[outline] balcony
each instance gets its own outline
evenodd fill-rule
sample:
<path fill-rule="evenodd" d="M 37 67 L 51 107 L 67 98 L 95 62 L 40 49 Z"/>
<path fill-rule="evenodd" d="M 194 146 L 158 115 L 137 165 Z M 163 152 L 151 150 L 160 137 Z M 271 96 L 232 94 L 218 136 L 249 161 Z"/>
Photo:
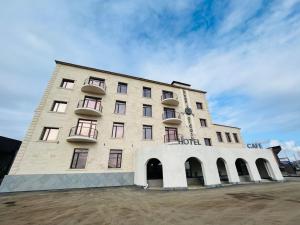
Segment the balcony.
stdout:
<path fill-rule="evenodd" d="M 85 100 L 81 100 L 79 101 L 76 109 L 75 108 L 75 113 L 79 115 L 83 115 L 92 116 L 98 117 L 102 115 L 102 110 L 101 101 L 86 99 Z"/>
<path fill-rule="evenodd" d="M 72 142 L 82 142 L 93 143 L 97 142 L 97 139 L 98 133 L 97 129 L 91 127 L 75 126 L 76 127 L 72 127 L 70 131 L 69 136 L 67 139 L 67 141 Z"/>
<path fill-rule="evenodd" d="M 178 96 L 174 93 L 164 93 L 161 97 L 161 103 L 165 105 L 174 106 L 178 106 L 179 102 L 178 100 Z"/>
<path fill-rule="evenodd" d="M 170 111 L 165 111 L 162 115 L 163 123 L 173 125 L 178 125 L 182 123 L 180 122 L 182 122 L 180 113 L 173 111 L 174 112 Z"/>
<path fill-rule="evenodd" d="M 168 133 L 164 135 L 164 143 L 178 143 L 178 142 L 182 136 L 182 135 L 175 133 Z"/>
<path fill-rule="evenodd" d="M 89 78 L 85 80 L 84 84 L 81 89 L 84 92 L 95 94 L 101 95 L 105 95 L 106 93 L 106 86 L 104 81 L 101 81 L 90 78 Z"/>

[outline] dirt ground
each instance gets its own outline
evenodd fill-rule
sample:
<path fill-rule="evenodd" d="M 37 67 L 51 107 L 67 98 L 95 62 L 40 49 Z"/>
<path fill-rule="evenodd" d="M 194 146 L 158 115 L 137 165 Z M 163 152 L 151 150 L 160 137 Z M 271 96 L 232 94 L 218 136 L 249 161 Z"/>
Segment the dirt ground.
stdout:
<path fill-rule="evenodd" d="M 234 225 L 238 224 L 249 225 L 271 225 L 300 225 L 300 182 L 286 182 L 284 183 L 274 183 L 243 185 L 239 185 L 222 188 L 181 191 L 174 191 L 146 190 L 135 188 L 105 188 L 65 191 L 19 193 L 0 195 L 0 225 L 42 225 L 46 224 L 57 225 L 109 225 L 113 224 L 118 225 L 152 224 L 157 225 L 177 224 L 186 225 L 190 224 L 197 225 L 207 224 L 218 225 Z"/>

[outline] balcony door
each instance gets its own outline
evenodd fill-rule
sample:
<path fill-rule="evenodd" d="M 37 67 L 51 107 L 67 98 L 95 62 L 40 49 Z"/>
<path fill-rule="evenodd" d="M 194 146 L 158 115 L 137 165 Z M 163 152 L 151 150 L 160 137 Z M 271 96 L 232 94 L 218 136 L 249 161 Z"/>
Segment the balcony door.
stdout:
<path fill-rule="evenodd" d="M 101 104 L 101 100 L 100 98 L 90 97 L 89 96 L 85 96 L 84 100 L 83 107 L 88 108 L 94 109 L 96 110 L 100 110 Z"/>
<path fill-rule="evenodd" d="M 95 137 L 96 135 L 96 125 L 97 121 L 93 120 L 89 120 L 79 119 L 77 125 L 76 131 L 76 135 L 84 136 L 89 137 Z"/>
<path fill-rule="evenodd" d="M 173 92 L 167 91 L 163 91 L 163 99 L 172 98 L 173 98 Z"/>
<path fill-rule="evenodd" d="M 89 80 L 89 84 L 91 84 L 95 86 L 104 86 L 104 84 L 105 80 L 100 78 L 90 77 Z"/>
<path fill-rule="evenodd" d="M 169 108 L 164 108 L 164 119 L 173 118 L 175 118 L 175 109 Z"/>

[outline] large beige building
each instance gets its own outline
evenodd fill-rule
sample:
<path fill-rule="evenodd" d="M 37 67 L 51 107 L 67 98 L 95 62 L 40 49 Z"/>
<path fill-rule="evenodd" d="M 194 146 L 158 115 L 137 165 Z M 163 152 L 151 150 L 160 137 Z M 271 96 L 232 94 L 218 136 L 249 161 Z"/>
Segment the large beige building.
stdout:
<path fill-rule="evenodd" d="M 56 60 L 56 67 L 40 103 L 35 112 L 34 117 L 8 176 L 4 180 L 0 191 L 19 191 L 87 187 L 115 186 L 136 184 L 141 186 L 156 185 L 172 188 L 184 188 L 190 184 L 218 185 L 224 182 L 237 183 L 243 181 L 259 181 L 264 178 L 283 180 L 273 156 L 269 150 L 246 150 L 239 128 L 225 125 L 214 124 L 211 118 L 204 91 L 192 89 L 190 85 L 174 81 L 170 84 L 63 62 Z M 172 159 L 170 166 L 166 166 L 167 161 Z"/>

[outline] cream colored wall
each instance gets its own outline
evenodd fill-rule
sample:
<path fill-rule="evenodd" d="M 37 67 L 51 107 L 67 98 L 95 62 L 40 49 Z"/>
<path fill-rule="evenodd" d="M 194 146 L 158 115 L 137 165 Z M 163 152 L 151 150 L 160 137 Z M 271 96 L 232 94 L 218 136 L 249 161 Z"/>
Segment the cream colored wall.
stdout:
<path fill-rule="evenodd" d="M 178 107 L 174 107 L 176 111 L 183 112 L 185 107 L 181 88 L 171 87 L 149 82 L 118 76 L 57 64 L 56 68 L 46 90 L 17 156 L 12 168 L 9 174 L 46 174 L 82 172 L 123 172 L 134 171 L 134 162 L 135 150 L 144 146 L 159 145 L 163 143 L 163 137 L 166 125 L 162 124 L 162 114 L 164 105 L 161 104 L 161 98 L 162 90 L 172 91 L 177 94 L 180 102 Z M 188 91 L 189 103 L 194 113 L 193 127 L 197 139 L 198 137 L 203 145 L 203 137 L 208 137 L 212 139 L 212 144 L 218 146 L 223 144 L 218 143 L 215 134 L 216 130 L 235 132 L 239 134 L 239 129 L 217 128 L 212 124 L 204 94 L 192 91 Z M 102 104 L 103 108 L 101 117 L 93 117 L 79 116 L 74 113 L 77 105 L 78 101 L 84 99 L 84 95 L 93 96 L 92 94 L 81 92 L 83 81 L 91 76 L 98 77 L 104 79 L 107 87 L 106 95 L 102 95 Z M 72 143 L 66 141 L 71 128 L 76 125 L 79 118 L 88 119 L 97 119 L 98 138 L 96 143 Z M 85 169 L 70 169 L 70 165 L 74 148 L 89 148 L 87 163 Z M 122 168 L 118 169 L 107 169 L 110 148 L 111 149 L 123 149 L 122 162 Z M 59 127 L 58 141 L 53 142 L 47 142 L 39 140 L 42 130 L 44 126 L 51 127 Z M 112 139 L 111 135 L 113 122 L 121 122 L 125 123 L 125 129 L 124 138 L 120 139 Z M 67 101 L 67 108 L 65 113 L 59 113 L 49 112 L 54 100 Z M 142 125 L 153 125 L 153 140 L 151 141 L 142 139 Z M 126 101 L 126 115 L 114 114 L 115 100 Z M 190 138 L 189 131 L 186 122 L 186 116 L 182 116 L 184 122 L 178 126 L 178 133 Z M 72 90 L 60 88 L 60 84 L 63 78 L 75 80 L 75 84 Z M 152 118 L 143 117 L 142 112 L 142 104 L 148 104 L 152 105 Z M 117 94 L 117 82 L 123 82 L 128 83 L 128 87 L 127 94 Z M 142 86 L 150 87 L 152 90 L 152 95 L 151 99 L 142 97 Z M 208 128 L 204 128 L 200 127 L 199 117 L 207 119 L 208 124 Z M 196 109 L 196 101 L 203 102 L 204 110 L 199 110 Z M 240 147 L 242 144 L 224 144 L 223 145 L 233 147 Z"/>

